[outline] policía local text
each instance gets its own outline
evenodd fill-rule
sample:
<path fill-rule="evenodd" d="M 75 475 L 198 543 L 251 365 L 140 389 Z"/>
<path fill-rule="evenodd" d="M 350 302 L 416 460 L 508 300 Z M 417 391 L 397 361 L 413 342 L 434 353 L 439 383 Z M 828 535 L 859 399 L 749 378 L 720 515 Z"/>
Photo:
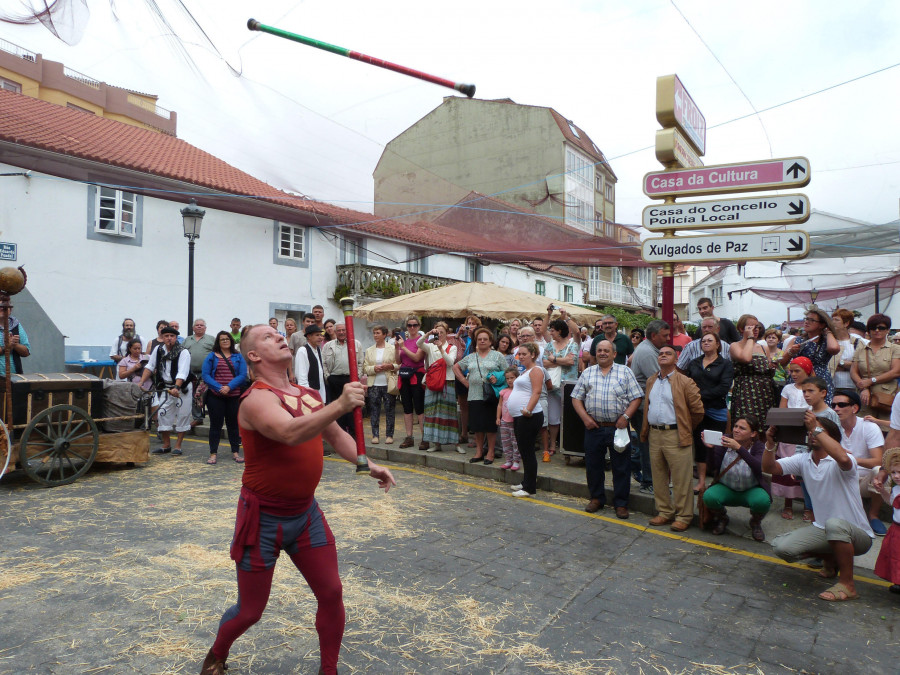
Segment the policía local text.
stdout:
<path fill-rule="evenodd" d="M 649 213 L 649 225 L 674 225 L 697 224 L 731 221 L 740 221 L 742 212 L 749 211 L 756 211 L 777 208 L 777 202 L 761 200 L 756 202 L 725 203 L 708 206 L 696 205 L 692 206 L 666 205 L 652 208 Z M 760 218 L 756 216 L 752 219 L 757 222 Z"/>

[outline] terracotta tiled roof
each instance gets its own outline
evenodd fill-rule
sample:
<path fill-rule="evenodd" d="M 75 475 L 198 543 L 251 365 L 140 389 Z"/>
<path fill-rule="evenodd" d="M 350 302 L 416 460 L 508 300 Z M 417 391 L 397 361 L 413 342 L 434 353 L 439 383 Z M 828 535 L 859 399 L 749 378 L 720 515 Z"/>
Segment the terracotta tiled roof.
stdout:
<path fill-rule="evenodd" d="M 373 216 L 292 195 L 275 188 L 208 153 L 180 139 L 15 93 L 0 90 L 0 139 L 18 144 L 188 183 L 209 189 L 238 195 L 256 197 L 274 203 L 330 218 L 339 223 L 353 223 Z"/>
<path fill-rule="evenodd" d="M 584 275 L 569 269 L 549 264 L 529 262 L 522 262 L 523 265 L 537 271 L 541 271 L 569 277 L 583 281 L 585 280 Z"/>

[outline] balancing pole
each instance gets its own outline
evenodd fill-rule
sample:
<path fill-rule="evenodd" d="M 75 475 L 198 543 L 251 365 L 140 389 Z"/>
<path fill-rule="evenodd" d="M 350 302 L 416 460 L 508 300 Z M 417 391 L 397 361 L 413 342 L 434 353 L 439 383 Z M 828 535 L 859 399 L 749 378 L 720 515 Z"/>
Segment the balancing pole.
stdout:
<path fill-rule="evenodd" d="M 359 382 L 359 378 L 353 322 L 353 311 L 354 301 L 352 297 L 342 297 L 339 302 L 344 315 L 347 338 L 349 376 L 351 382 Z M 357 460 L 356 473 L 370 473 L 366 454 L 363 422 L 362 407 L 358 407 L 353 410 L 354 426 L 354 432 L 357 448 Z"/>
<path fill-rule="evenodd" d="M 247 23 L 248 29 L 267 33 L 349 58 L 452 89 L 472 98 L 475 92 L 475 85 L 458 83 L 374 57 L 334 45 L 260 23 L 254 19 L 249 19 Z"/>

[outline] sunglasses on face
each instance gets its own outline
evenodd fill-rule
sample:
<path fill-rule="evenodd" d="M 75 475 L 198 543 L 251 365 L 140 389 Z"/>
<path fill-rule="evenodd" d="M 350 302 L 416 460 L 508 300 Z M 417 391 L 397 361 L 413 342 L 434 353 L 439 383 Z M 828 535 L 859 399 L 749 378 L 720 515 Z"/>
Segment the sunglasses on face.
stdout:
<path fill-rule="evenodd" d="M 881 331 L 887 331 L 888 327 L 884 325 L 879 325 L 869 329 L 870 331 L 874 330 Z"/>
<path fill-rule="evenodd" d="M 408 327 L 417 327 L 421 324 L 415 323 L 409 323 L 405 325 Z"/>
<path fill-rule="evenodd" d="M 854 405 L 850 402 L 833 402 L 832 405 L 833 408 L 845 408 Z"/>

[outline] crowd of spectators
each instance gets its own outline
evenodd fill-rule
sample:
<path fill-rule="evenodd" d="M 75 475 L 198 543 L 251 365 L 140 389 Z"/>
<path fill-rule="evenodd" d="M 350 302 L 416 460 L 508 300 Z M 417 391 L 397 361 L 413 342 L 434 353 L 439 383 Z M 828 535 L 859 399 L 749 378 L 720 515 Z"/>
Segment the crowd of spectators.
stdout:
<path fill-rule="evenodd" d="M 890 317 L 876 313 L 863 325 L 845 308 L 830 314 L 810 305 L 801 329 L 768 328 L 748 313 L 735 322 L 716 316 L 712 301 L 704 297 L 698 304 L 701 321 L 697 335 L 690 335 L 677 314 L 672 325 L 656 319 L 626 335 L 613 315 L 602 315 L 592 327 L 580 325 L 553 304 L 545 315 L 484 325 L 481 318 L 471 315 L 454 328 L 444 321 L 410 315 L 398 326 L 374 325 L 368 348 L 356 343 L 356 363 L 350 364 L 346 325 L 326 318 L 320 305 L 297 321 L 269 319 L 295 357 L 291 380 L 318 392 L 325 402 L 338 398 L 354 367 L 367 390 L 367 406 L 372 443 L 395 443 L 395 406 L 399 396 L 404 428 L 399 446 L 431 453 L 449 450 L 471 455 L 467 461 L 523 474 L 512 495 L 531 498 L 537 492 L 538 455 L 547 463 L 556 455 L 564 407 L 563 384 L 571 382 L 571 412 L 583 423 L 583 449 L 589 497 L 585 510 L 593 514 L 606 507 L 606 471 L 611 470 L 614 515 L 628 519 L 632 478 L 642 493 L 653 496 L 657 513 L 649 525 L 683 532 L 693 525 L 695 511 L 716 536 L 728 532 L 728 508 L 747 508 L 751 538 L 764 542 L 763 522 L 775 496 L 784 500 L 781 518 L 794 519 L 794 502 L 803 501 L 802 518 L 811 526 L 774 539 L 775 553 L 788 560 L 804 559 L 822 566 L 822 576 L 840 578 L 821 598 L 835 602 L 855 597 L 851 559 L 871 546 L 872 537 L 888 533 L 878 514 L 885 501 L 894 506 L 892 495 L 883 486 L 896 467 L 884 466 L 887 431 L 900 447 L 900 406 L 893 406 L 900 376 L 900 345 L 889 338 Z M 235 462 L 242 462 L 236 419 L 241 393 L 250 381 L 240 350 L 241 321 L 236 318 L 212 339 L 202 318 L 195 320 L 190 337 L 182 341 L 173 322 L 159 321 L 153 340 L 143 341 L 128 318 L 111 351 L 120 377 L 148 387 L 155 378 L 162 432 L 176 432 L 179 451 L 183 433 L 207 411 L 210 419 L 209 463 L 214 465 L 224 423 Z M 798 409 L 795 425 L 809 432 L 791 439 L 765 423 L 771 408 Z M 205 406 L 198 401 L 191 416 L 165 408 L 166 401 L 184 396 L 195 382 L 205 391 Z M 354 435 L 352 414 L 338 422 Z M 170 451 L 168 434 L 159 452 Z"/>

